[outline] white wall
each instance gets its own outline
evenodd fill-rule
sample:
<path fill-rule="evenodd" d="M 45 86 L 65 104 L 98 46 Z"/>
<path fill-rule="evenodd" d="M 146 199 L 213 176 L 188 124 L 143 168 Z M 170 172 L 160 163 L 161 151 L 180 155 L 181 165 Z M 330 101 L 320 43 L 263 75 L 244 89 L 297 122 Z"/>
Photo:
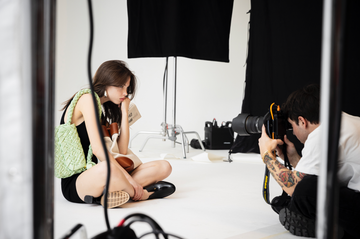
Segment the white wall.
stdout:
<path fill-rule="evenodd" d="M 203 140 L 205 121 L 211 121 L 214 117 L 219 121 L 230 121 L 240 113 L 244 90 L 244 82 L 245 78 L 249 14 L 245 14 L 250 10 L 250 0 L 236 0 L 234 4 L 230 37 L 230 63 L 225 63 L 197 60 L 179 57 L 177 67 L 178 71 L 176 123 L 182 126 L 185 131 L 197 131 Z M 127 32 L 128 28 L 126 0 L 93 0 L 93 11 L 95 24 L 92 69 L 93 74 L 102 62 L 112 59 L 120 59 L 126 61 L 129 67 L 137 76 L 139 84 L 137 95 L 134 101 L 141 113 L 142 118 L 131 127 L 131 135 L 141 130 L 161 130 L 160 125 L 163 120 L 163 109 L 162 80 L 165 63 L 165 58 L 143 58 L 127 59 Z M 60 104 L 81 88 L 86 87 L 88 83 L 87 74 L 87 58 L 89 42 L 89 22 L 87 0 L 62 0 L 57 2 L 56 69 L 56 119 L 55 126 L 59 123 L 61 115 Z M 169 104 L 168 113 L 168 123 L 172 124 L 172 104 Z M 170 57 L 170 81 L 173 75 L 172 69 L 173 61 Z M 168 102 L 172 102 L 172 91 L 170 88 L 170 98 Z M 190 134 L 189 139 L 193 138 Z"/>
<path fill-rule="evenodd" d="M 34 212 L 33 207 L 34 190 L 33 179 L 33 144 L 32 140 L 34 135 L 32 128 L 33 124 L 33 106 L 31 101 L 33 94 L 31 87 L 32 80 L 31 69 L 31 36 L 30 24 L 31 14 L 30 8 L 31 4 L 29 0 L 22 0 L 4 1 L 0 0 L 0 107 L 1 111 L 0 122 L 0 206 L 0 238 L 14 239 L 21 238 L 30 238 L 34 235 L 34 214 L 40 212 Z M 51 223 L 46 222 L 44 226 L 44 236 L 46 233 L 47 225 Z"/>

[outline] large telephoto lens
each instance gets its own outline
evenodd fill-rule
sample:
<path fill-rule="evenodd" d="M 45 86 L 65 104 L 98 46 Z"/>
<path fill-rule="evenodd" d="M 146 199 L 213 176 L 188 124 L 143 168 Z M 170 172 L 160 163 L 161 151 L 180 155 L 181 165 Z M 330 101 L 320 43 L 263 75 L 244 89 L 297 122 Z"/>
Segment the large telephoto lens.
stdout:
<path fill-rule="evenodd" d="M 235 118 L 233 119 L 232 124 L 232 128 L 234 132 L 238 133 L 238 135 L 243 136 L 247 136 L 251 134 L 254 134 L 261 133 L 264 120 L 264 117 L 260 116 L 252 116 L 249 114 L 240 114 Z"/>

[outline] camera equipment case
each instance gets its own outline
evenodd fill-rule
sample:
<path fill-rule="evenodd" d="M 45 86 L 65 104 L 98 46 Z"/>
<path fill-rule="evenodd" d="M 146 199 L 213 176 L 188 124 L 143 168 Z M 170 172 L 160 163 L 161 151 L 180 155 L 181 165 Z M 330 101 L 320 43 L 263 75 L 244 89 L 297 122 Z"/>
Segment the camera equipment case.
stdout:
<path fill-rule="evenodd" d="M 207 121 L 205 123 L 205 129 L 204 127 L 205 135 L 205 143 L 208 149 L 230 149 L 233 143 L 234 139 L 234 131 L 233 131 L 231 126 L 232 122 L 231 121 L 223 122 L 220 128 L 217 124 L 215 118 L 213 122 Z"/>

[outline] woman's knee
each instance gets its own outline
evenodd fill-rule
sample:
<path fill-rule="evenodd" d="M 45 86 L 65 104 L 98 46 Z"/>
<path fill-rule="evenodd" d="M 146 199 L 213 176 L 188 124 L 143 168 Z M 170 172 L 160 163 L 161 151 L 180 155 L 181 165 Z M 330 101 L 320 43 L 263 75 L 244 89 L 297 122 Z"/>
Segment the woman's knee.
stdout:
<path fill-rule="evenodd" d="M 104 182 L 105 182 L 108 174 L 108 166 L 107 162 L 101 162 L 99 163 L 98 163 L 96 168 L 97 172 L 96 174 L 98 175 L 99 180 L 101 180 Z M 124 176 L 120 171 L 115 165 L 111 163 L 110 165 L 110 169 L 111 179 L 115 179 L 120 177 L 121 180 Z"/>
<path fill-rule="evenodd" d="M 170 163 L 168 161 L 164 160 L 160 160 L 159 163 L 159 168 L 162 173 L 165 179 L 167 177 L 171 174 L 172 170 L 172 167 Z"/>

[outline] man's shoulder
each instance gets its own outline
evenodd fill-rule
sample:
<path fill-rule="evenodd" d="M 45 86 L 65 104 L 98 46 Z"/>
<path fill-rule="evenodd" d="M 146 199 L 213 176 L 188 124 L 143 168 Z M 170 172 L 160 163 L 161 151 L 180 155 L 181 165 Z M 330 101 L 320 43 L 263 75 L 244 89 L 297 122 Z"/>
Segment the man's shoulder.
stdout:
<path fill-rule="evenodd" d="M 351 115 L 344 112 L 342 113 L 341 124 L 341 136 L 345 135 L 352 136 L 350 135 L 356 136 L 360 136 L 360 117 Z"/>
<path fill-rule="evenodd" d="M 342 112 L 342 119 L 341 117 L 342 122 L 345 122 L 345 125 L 347 123 L 351 124 L 360 125 L 360 118 L 359 116 L 351 115 L 345 112 Z"/>
<path fill-rule="evenodd" d="M 319 125 L 312 131 L 311 132 L 310 134 L 309 132 L 308 138 L 305 142 L 305 145 L 308 140 L 312 141 L 313 140 L 317 140 L 318 137 L 321 137 L 320 133 L 321 131 L 321 124 L 317 124 Z M 311 142 L 312 144 L 315 142 Z"/>

